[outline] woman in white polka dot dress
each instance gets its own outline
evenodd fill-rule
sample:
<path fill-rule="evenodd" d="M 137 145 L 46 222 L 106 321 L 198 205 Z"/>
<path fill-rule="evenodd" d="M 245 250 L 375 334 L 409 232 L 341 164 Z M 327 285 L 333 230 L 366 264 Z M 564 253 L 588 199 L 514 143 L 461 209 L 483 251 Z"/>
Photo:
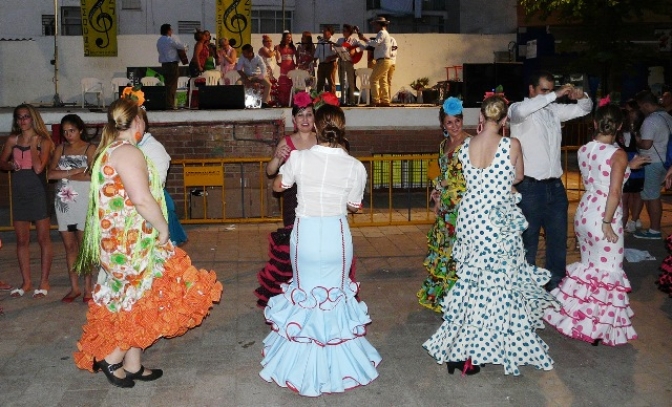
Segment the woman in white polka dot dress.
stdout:
<path fill-rule="evenodd" d="M 550 278 L 550 271 L 527 264 L 521 234 L 528 224 L 517 204 L 521 196 L 511 187 L 523 178 L 523 159 L 519 140 L 501 137 L 499 133 L 505 123 L 507 115 L 506 101 L 499 96 L 486 98 L 481 107 L 482 132 L 465 142 L 459 154 L 467 184 L 467 190 L 460 204 L 457 226 L 457 239 L 453 253 L 457 263 L 458 281 L 445 297 L 442 304 L 444 321 L 437 332 L 422 345 L 438 363 L 447 362 L 449 373 L 460 368 L 465 375 L 477 373 L 481 364 L 503 364 L 505 374 L 520 375 L 518 366 L 531 365 L 544 370 L 551 370 L 553 362 L 547 352 L 548 347 L 534 331 L 543 327 L 542 317 L 544 308 L 557 305 L 555 299 L 542 288 Z"/>
<path fill-rule="evenodd" d="M 562 310 L 547 310 L 544 319 L 565 335 L 597 345 L 600 341 L 604 344 L 612 346 L 622 344 L 638 337 L 629 320 L 633 315 L 627 294 L 630 290 L 630 284 L 623 270 L 624 240 L 622 218 L 623 214 L 620 202 L 622 187 L 630 173 L 626 152 L 613 143 L 622 124 L 623 116 L 618 106 L 606 104 L 597 109 L 594 119 L 596 134 L 593 140 L 579 149 L 578 158 L 581 174 L 586 190 L 575 213 L 574 228 L 581 251 L 581 261 L 567 266 L 567 275 L 552 293 L 562 304 Z M 639 155 L 629 164 L 633 169 L 641 166 L 645 159 Z"/>

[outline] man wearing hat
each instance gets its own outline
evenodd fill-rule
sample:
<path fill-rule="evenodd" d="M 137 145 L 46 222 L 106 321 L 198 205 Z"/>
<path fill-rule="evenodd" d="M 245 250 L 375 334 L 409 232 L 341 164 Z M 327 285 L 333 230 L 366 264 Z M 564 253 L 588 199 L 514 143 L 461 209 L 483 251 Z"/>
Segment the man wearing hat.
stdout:
<path fill-rule="evenodd" d="M 390 89 L 390 85 L 388 81 L 388 73 L 392 64 L 391 56 L 392 48 L 391 38 L 387 30 L 387 26 L 390 22 L 384 17 L 378 17 L 371 22 L 377 34 L 375 38 L 367 41 L 363 35 L 359 32 L 359 39 L 365 42 L 359 44 L 364 47 L 374 47 L 374 58 L 376 62 L 370 79 L 371 83 L 372 105 L 385 107 L 390 106 L 391 98 Z"/>

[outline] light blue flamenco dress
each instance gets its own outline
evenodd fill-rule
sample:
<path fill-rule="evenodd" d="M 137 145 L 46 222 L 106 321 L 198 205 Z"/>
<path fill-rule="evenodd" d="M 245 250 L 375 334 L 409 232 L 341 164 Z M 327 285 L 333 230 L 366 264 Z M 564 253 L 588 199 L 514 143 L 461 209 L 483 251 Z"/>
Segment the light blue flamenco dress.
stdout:
<path fill-rule="evenodd" d="M 345 215 L 329 217 L 307 217 L 297 218 L 290 238 L 290 254 L 293 270 L 293 278 L 289 284 L 282 284 L 283 293 L 272 297 L 264 311 L 265 317 L 272 327 L 272 332 L 265 338 L 262 365 L 261 377 L 265 380 L 293 390 L 304 396 L 316 397 L 324 393 L 336 393 L 371 383 L 378 375 L 376 368 L 381 360 L 379 353 L 364 337 L 367 325 L 371 322 L 365 303 L 354 299 L 360 286 L 348 277 L 353 255 L 352 238 Z"/>

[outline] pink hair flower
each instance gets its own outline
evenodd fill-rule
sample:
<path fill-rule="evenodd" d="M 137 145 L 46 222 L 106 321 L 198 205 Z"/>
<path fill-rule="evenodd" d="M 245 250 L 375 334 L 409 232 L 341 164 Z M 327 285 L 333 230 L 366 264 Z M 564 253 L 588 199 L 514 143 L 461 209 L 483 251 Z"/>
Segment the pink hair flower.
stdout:
<path fill-rule="evenodd" d="M 299 92 L 294 95 L 293 101 L 294 105 L 295 105 L 302 109 L 308 107 L 313 102 L 311 97 L 310 94 L 304 91 L 305 92 Z"/>
<path fill-rule="evenodd" d="M 607 95 L 606 97 L 600 99 L 598 105 L 598 107 L 602 107 L 607 105 L 611 103 L 610 96 L 611 95 Z"/>

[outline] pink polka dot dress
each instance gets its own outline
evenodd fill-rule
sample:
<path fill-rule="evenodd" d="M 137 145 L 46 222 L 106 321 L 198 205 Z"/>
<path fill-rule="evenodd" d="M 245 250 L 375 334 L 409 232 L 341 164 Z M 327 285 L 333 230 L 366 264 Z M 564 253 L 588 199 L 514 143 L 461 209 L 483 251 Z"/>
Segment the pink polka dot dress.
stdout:
<path fill-rule="evenodd" d="M 578 160 L 584 185 L 586 189 L 575 214 L 574 227 L 581 252 L 581 261 L 567 266 L 567 274 L 559 286 L 552 293 L 562 304 L 561 310 L 548 309 L 545 313 L 544 319 L 564 335 L 589 342 L 600 340 L 603 344 L 613 346 L 623 344 L 638 337 L 630 321 L 634 313 L 630 307 L 627 293 L 632 289 L 623 269 L 624 241 L 621 205 L 617 209 L 612 220 L 612 228 L 619 238 L 615 244 L 605 240 L 602 225 L 609 188 L 611 172 L 611 158 L 618 147 L 593 141 L 581 147 L 578 153 Z M 630 169 L 626 167 L 624 182 L 629 178 Z"/>

